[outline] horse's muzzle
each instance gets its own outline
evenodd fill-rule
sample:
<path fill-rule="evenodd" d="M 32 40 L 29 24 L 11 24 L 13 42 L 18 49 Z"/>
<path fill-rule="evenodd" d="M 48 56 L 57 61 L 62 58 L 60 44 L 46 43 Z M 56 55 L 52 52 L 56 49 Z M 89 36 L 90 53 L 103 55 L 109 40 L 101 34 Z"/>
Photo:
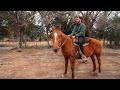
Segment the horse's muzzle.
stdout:
<path fill-rule="evenodd" d="M 54 52 L 57 52 L 59 50 L 57 48 L 53 48 Z"/>

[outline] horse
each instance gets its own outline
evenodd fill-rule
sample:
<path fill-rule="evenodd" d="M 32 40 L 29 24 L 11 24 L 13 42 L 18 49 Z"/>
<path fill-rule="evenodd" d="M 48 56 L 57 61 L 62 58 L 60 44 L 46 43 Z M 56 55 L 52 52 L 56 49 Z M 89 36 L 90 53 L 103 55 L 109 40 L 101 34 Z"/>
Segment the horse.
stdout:
<path fill-rule="evenodd" d="M 57 29 L 53 26 L 52 27 L 52 35 L 53 47 L 53 51 L 57 53 L 60 48 L 61 50 L 61 51 L 64 57 L 65 61 L 65 65 L 64 74 L 63 72 L 62 77 L 65 77 L 67 73 L 68 61 L 70 60 L 71 71 L 72 73 L 71 78 L 73 79 L 75 78 L 74 71 L 75 61 L 75 57 L 77 53 L 79 50 L 78 46 L 74 44 L 74 40 L 70 37 L 62 32 L 61 28 L 61 24 Z M 100 41 L 94 38 L 92 38 L 86 37 L 85 40 L 88 41 L 86 45 L 82 47 L 84 47 L 84 52 L 86 56 L 86 57 L 90 57 L 92 59 L 93 65 L 93 73 L 95 73 L 96 69 L 96 64 L 94 56 L 94 54 L 97 58 L 99 66 L 99 73 L 101 73 L 101 59 L 102 49 L 102 45 Z M 78 58 L 80 58 L 79 56 Z"/>

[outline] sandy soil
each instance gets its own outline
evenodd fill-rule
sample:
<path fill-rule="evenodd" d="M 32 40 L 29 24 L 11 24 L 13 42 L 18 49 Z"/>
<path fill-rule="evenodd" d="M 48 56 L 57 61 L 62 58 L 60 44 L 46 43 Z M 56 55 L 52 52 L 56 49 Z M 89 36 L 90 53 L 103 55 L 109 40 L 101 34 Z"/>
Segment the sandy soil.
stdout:
<path fill-rule="evenodd" d="M 58 53 L 54 53 L 52 49 L 42 48 L 43 49 L 39 48 L 35 49 L 36 48 L 32 48 L 28 49 L 23 49 L 22 52 L 17 52 L 17 50 L 0 50 L 0 79 L 70 79 L 71 77 L 71 73 L 70 64 L 69 62 L 67 77 L 61 77 L 61 76 L 64 71 L 64 59 L 60 50 Z M 92 62 L 90 58 L 87 63 L 81 63 L 75 66 L 75 75 L 77 78 L 78 79 L 120 79 L 120 50 L 116 50 L 104 48 L 103 50 L 102 59 L 102 75 L 100 76 L 94 76 L 91 74 L 92 70 Z M 98 67 L 98 64 L 97 65 Z"/>

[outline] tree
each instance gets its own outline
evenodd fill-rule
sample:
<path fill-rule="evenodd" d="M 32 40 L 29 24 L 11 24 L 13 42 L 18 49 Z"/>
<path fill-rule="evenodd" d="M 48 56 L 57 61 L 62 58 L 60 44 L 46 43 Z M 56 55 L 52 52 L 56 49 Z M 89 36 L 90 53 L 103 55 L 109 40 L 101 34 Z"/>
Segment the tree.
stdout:
<path fill-rule="evenodd" d="M 86 36 L 91 37 L 92 37 L 92 28 L 96 22 L 98 18 L 101 14 L 101 11 L 79 11 L 79 12 L 83 18 L 83 22 L 85 23 L 86 27 Z"/>
<path fill-rule="evenodd" d="M 50 29 L 50 24 L 54 17 L 55 17 L 55 13 L 57 12 L 54 11 L 39 11 L 39 13 L 42 19 L 42 24 L 43 22 L 46 28 L 47 41 L 48 47 L 50 47 L 49 38 L 49 34 L 50 30 L 49 27 Z"/>
<path fill-rule="evenodd" d="M 120 38 L 119 40 L 120 36 L 120 17 L 117 15 L 119 14 L 115 15 L 111 22 L 112 23 L 108 26 L 107 31 L 107 35 L 106 36 L 107 38 L 106 39 L 108 40 L 110 44 L 110 48 L 119 48 L 120 46 Z"/>
<path fill-rule="evenodd" d="M 109 25 L 110 24 L 108 16 L 109 17 L 111 15 L 111 11 L 103 11 L 97 22 L 95 26 L 96 26 L 96 30 L 98 31 L 96 31 L 98 35 L 97 35 L 99 39 L 103 39 L 103 43 L 105 46 L 106 33 L 107 35 L 106 30 L 106 29 Z"/>
<path fill-rule="evenodd" d="M 20 11 L 9 11 L 8 13 L 12 18 L 15 24 L 16 32 L 16 33 L 18 44 L 17 49 L 18 47 L 18 51 L 21 51 L 22 46 L 22 42 L 25 42 L 25 47 L 26 45 L 26 38 L 23 37 L 24 35 L 26 37 L 25 32 L 26 34 L 26 29 L 27 25 L 31 20 L 31 18 L 34 14 L 36 12 L 32 11 L 34 12 Z"/>

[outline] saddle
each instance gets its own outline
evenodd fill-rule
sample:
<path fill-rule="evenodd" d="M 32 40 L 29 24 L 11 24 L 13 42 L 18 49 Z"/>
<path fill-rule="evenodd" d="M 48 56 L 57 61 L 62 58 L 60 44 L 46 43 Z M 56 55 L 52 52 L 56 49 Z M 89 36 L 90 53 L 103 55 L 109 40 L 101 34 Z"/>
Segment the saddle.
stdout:
<path fill-rule="evenodd" d="M 89 37 L 85 37 L 83 41 L 83 46 L 84 46 L 88 45 L 91 40 Z M 72 38 L 75 45 L 77 45 L 76 42 L 78 42 L 78 37 L 70 37 Z"/>
<path fill-rule="evenodd" d="M 83 46 L 84 46 L 88 45 L 91 40 L 90 38 L 86 37 L 85 37 L 83 42 Z"/>
<path fill-rule="evenodd" d="M 78 38 L 76 37 L 71 37 L 73 40 L 75 46 L 76 52 L 76 53 L 75 57 L 79 59 L 82 59 L 82 53 L 80 48 L 78 44 L 75 43 L 78 42 Z M 92 40 L 90 38 L 86 37 L 85 37 L 83 42 L 83 46 L 86 46 L 90 44 L 88 43 Z"/>

